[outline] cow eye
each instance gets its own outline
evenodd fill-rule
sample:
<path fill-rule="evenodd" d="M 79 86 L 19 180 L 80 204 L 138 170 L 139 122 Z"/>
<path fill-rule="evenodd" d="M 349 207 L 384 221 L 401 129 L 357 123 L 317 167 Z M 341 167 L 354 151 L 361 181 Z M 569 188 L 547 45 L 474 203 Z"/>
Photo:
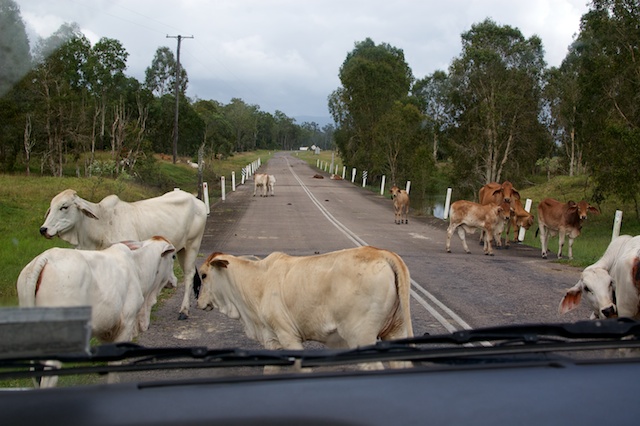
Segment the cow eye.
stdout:
<path fill-rule="evenodd" d="M 65 206 L 67 205 L 63 206 L 59 209 L 61 210 L 65 210 L 68 209 L 69 206 Z"/>
<path fill-rule="evenodd" d="M 590 293 L 591 293 L 591 289 L 589 287 L 585 286 L 584 287 L 584 291 Z"/>
<path fill-rule="evenodd" d="M 203 279 L 206 278 L 207 274 L 205 273 L 203 273 L 201 278 Z"/>

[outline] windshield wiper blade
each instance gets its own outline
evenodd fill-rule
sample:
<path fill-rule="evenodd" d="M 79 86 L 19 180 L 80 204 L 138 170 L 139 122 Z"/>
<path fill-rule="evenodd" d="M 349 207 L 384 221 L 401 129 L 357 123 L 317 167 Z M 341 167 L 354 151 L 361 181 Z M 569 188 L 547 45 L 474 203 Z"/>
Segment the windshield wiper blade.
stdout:
<path fill-rule="evenodd" d="M 413 361 L 439 361 L 452 358 L 497 356 L 552 352 L 580 351 L 604 349 L 635 348 L 640 347 L 640 322 L 625 317 L 615 319 L 581 321 L 574 323 L 513 325 L 462 330 L 448 334 L 419 336 L 391 341 L 380 341 L 375 344 L 337 353 L 332 356 L 311 354 L 303 359 L 302 365 L 308 367 L 339 364 L 347 362 L 363 362 L 396 360 Z M 481 347 L 473 344 L 484 343 Z"/>
<path fill-rule="evenodd" d="M 640 347 L 640 322 L 626 319 L 610 319 L 571 323 L 510 325 L 457 331 L 449 334 L 420 336 L 390 341 L 380 341 L 373 345 L 347 350 L 249 350 L 237 348 L 210 349 L 205 347 L 145 347 L 130 343 L 109 344 L 92 347 L 89 355 L 74 354 L 25 359 L 0 360 L 0 368 L 14 371 L 0 372 L 0 379 L 12 377 L 30 377 L 42 375 L 60 375 L 178 369 L 281 366 L 290 366 L 298 361 L 302 367 L 309 367 L 380 361 L 429 361 L 440 362 L 467 357 L 484 357 L 564 351 L 635 347 Z M 30 361 L 42 361 L 46 359 L 76 364 L 59 370 L 29 371 Z M 106 362 L 122 361 L 130 361 L 113 365 Z M 490 342 L 483 346 L 472 346 L 480 342 Z"/>

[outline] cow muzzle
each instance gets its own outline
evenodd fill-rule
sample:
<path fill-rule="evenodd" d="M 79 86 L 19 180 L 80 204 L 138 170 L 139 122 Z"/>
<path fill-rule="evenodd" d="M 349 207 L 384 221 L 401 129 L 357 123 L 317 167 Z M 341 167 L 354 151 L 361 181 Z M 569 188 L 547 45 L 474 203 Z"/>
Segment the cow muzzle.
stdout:
<path fill-rule="evenodd" d="M 50 239 L 54 236 L 49 235 L 48 232 L 48 228 L 44 227 L 41 227 L 39 230 L 40 234 L 46 238 L 49 239 Z"/>
<path fill-rule="evenodd" d="M 616 307 L 613 305 L 610 306 L 601 310 L 601 317 L 608 318 L 616 318 L 618 317 Z"/>

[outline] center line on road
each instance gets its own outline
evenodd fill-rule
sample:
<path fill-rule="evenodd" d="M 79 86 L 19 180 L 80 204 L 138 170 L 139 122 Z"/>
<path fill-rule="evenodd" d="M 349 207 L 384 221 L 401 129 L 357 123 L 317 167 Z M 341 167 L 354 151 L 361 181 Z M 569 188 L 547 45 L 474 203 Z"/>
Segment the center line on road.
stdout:
<path fill-rule="evenodd" d="M 432 302 L 431 304 L 417 292 L 412 289 L 411 296 L 422 306 L 449 332 L 457 331 L 459 329 L 471 329 L 472 327 L 467 323 L 457 314 L 438 299 L 413 279 L 411 279 L 411 285 L 428 298 Z M 311 200 L 326 218 L 332 224 L 357 246 L 365 246 L 370 245 L 339 221 L 320 203 L 291 167 L 288 168 L 290 172 Z M 285 157 L 288 166 L 290 166 L 288 159 Z M 451 319 L 447 319 L 444 314 L 445 314 Z"/>

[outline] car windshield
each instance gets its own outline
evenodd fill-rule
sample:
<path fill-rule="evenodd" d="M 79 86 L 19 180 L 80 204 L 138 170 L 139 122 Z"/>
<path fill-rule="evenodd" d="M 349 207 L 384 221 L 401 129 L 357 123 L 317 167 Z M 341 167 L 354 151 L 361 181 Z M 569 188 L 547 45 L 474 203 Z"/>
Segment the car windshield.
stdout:
<path fill-rule="evenodd" d="M 592 1 L 459 3 L 463 9 L 428 2 L 266 1 L 166 2 L 0 0 L 0 220 L 3 272 L 0 276 L 0 390 L 265 376 L 269 374 L 354 374 L 366 370 L 403 370 L 537 362 L 581 364 L 635 358 L 638 352 L 640 233 L 637 165 L 640 160 L 640 77 L 637 66 L 639 9 L 633 1 Z"/>

